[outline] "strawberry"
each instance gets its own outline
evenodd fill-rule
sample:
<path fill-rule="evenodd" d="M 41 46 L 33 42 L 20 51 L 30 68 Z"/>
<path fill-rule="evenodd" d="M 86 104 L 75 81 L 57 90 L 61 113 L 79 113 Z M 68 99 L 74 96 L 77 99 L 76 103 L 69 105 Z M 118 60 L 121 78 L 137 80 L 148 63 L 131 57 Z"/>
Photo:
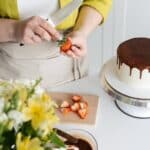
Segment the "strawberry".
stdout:
<path fill-rule="evenodd" d="M 80 107 L 79 103 L 75 102 L 71 107 L 71 110 L 74 112 L 78 111 L 80 108 Z"/>
<path fill-rule="evenodd" d="M 63 39 L 58 41 L 58 43 L 60 47 L 60 51 L 65 53 L 69 50 L 70 50 L 72 46 L 72 42 L 71 42 L 70 38 L 68 38 L 64 37 Z"/>
<path fill-rule="evenodd" d="M 83 102 L 79 102 L 80 109 L 85 109 L 86 108 L 87 110 L 88 106 L 88 103 L 85 101 L 81 101 Z"/>
<path fill-rule="evenodd" d="M 72 100 L 73 102 L 77 102 L 81 101 L 82 97 L 79 95 L 74 95 L 73 97 L 72 95 Z"/>
<path fill-rule="evenodd" d="M 81 119 L 85 119 L 87 115 L 87 113 L 88 113 L 86 108 L 82 109 L 79 109 L 78 111 L 78 115 L 79 115 Z"/>
<path fill-rule="evenodd" d="M 62 108 L 70 107 L 70 105 L 67 101 L 63 101 L 60 106 Z"/>
<path fill-rule="evenodd" d="M 71 113 L 71 111 L 70 107 L 65 107 L 67 108 L 61 108 L 61 112 L 65 115 L 67 115 L 70 111 Z"/>

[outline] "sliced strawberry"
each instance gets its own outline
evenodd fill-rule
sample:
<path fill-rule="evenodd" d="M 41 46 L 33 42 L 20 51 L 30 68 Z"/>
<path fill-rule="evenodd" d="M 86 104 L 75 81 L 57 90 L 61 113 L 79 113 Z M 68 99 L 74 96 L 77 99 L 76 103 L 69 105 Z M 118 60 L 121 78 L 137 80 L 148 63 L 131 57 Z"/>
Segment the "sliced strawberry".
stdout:
<path fill-rule="evenodd" d="M 79 109 L 78 111 L 78 115 L 79 115 L 81 119 L 85 119 L 87 115 L 88 114 L 87 109 Z"/>
<path fill-rule="evenodd" d="M 79 102 L 80 109 L 83 109 L 88 108 L 88 103 L 85 101 L 81 101 L 83 102 Z"/>
<path fill-rule="evenodd" d="M 71 109 L 69 107 L 67 108 L 61 108 L 61 112 L 65 115 L 67 115 L 70 111 L 71 113 Z"/>
<path fill-rule="evenodd" d="M 76 102 L 72 105 L 71 106 L 71 110 L 74 112 L 78 111 L 80 108 L 80 106 L 78 102 Z"/>
<path fill-rule="evenodd" d="M 72 43 L 70 39 L 68 38 L 64 38 L 64 39 L 60 41 L 60 51 L 64 52 L 65 53 L 69 50 L 71 49 L 72 45 Z"/>
<path fill-rule="evenodd" d="M 70 107 L 70 103 L 69 105 L 68 101 L 63 101 L 60 106 L 62 108 Z"/>
<path fill-rule="evenodd" d="M 74 95 L 73 97 L 72 95 L 72 99 L 74 102 L 78 102 L 81 101 L 82 97 L 79 95 Z"/>

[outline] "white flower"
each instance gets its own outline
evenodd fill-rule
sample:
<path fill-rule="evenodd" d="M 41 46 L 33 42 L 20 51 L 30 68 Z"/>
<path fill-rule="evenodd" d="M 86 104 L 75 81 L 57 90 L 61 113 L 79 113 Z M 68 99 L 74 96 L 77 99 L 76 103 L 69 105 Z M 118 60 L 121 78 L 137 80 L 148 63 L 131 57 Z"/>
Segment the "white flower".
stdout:
<path fill-rule="evenodd" d="M 39 86 L 38 85 L 35 89 L 35 95 L 39 95 L 39 96 L 43 94 L 44 93 L 44 89 Z"/>
<path fill-rule="evenodd" d="M 3 114 L 0 114 L 0 122 L 4 122 L 8 120 L 8 118 L 6 114 L 5 113 L 1 113 Z"/>
<path fill-rule="evenodd" d="M 0 88 L 0 94 L 3 93 L 4 89 L 1 85 Z"/>
<path fill-rule="evenodd" d="M 18 80 L 15 80 L 15 83 L 18 84 L 22 84 L 28 87 L 32 86 L 31 85 L 31 81 L 27 79 L 22 79 Z"/>
<path fill-rule="evenodd" d="M 2 113 L 4 108 L 5 102 L 4 98 L 0 98 L 0 113 Z"/>
<path fill-rule="evenodd" d="M 9 119 L 12 119 L 14 122 L 14 127 L 16 131 L 17 131 L 20 124 L 23 123 L 24 119 L 25 120 L 24 114 L 23 116 L 23 113 L 20 112 L 15 110 L 11 110 L 8 114 Z"/>

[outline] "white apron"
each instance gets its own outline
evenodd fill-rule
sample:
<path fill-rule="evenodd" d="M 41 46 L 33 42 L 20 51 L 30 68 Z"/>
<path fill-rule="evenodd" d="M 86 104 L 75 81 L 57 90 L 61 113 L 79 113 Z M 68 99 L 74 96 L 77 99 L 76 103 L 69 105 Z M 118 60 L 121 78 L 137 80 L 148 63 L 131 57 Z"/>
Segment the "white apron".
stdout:
<path fill-rule="evenodd" d="M 40 44 L 28 45 L 21 46 L 17 43 L 4 43 L 0 44 L 0 78 L 5 79 L 38 79 L 36 78 L 42 77 L 42 85 L 46 88 L 47 88 L 60 84 L 70 81 L 72 81 L 81 78 L 87 74 L 87 62 L 85 58 L 77 60 L 64 56 L 59 53 L 59 49 L 56 45 L 56 43 L 48 42 L 44 42 Z M 36 3 L 37 4 L 37 0 L 31 0 L 27 3 L 30 3 L 34 5 L 35 11 L 33 11 L 33 7 L 33 6 L 29 5 L 32 9 L 29 9 L 29 7 L 26 3 L 25 0 L 19 0 L 18 2 L 18 6 L 21 18 L 21 19 L 25 19 L 27 15 L 27 18 L 31 16 L 38 15 L 46 18 L 50 13 L 54 13 L 58 7 L 54 4 L 55 7 L 51 8 L 51 10 L 48 9 L 50 6 L 48 5 L 50 0 L 44 0 L 46 1 L 40 0 L 38 1 L 39 4 L 35 7 Z M 52 2 L 57 1 L 55 0 L 51 0 Z M 46 9 L 45 7 L 49 7 Z M 43 4 L 43 7 L 39 7 L 42 6 Z"/>

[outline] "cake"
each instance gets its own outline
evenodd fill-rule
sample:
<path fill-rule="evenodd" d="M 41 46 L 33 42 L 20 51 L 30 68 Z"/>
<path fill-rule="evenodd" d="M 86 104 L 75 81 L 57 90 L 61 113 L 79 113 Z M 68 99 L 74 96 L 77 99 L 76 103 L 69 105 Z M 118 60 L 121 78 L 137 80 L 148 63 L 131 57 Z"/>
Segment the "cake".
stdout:
<path fill-rule="evenodd" d="M 130 39 L 120 44 L 117 50 L 117 69 L 116 67 L 117 72 L 117 76 L 120 81 L 135 88 L 150 88 L 150 38 L 132 38 L 134 39 Z"/>

